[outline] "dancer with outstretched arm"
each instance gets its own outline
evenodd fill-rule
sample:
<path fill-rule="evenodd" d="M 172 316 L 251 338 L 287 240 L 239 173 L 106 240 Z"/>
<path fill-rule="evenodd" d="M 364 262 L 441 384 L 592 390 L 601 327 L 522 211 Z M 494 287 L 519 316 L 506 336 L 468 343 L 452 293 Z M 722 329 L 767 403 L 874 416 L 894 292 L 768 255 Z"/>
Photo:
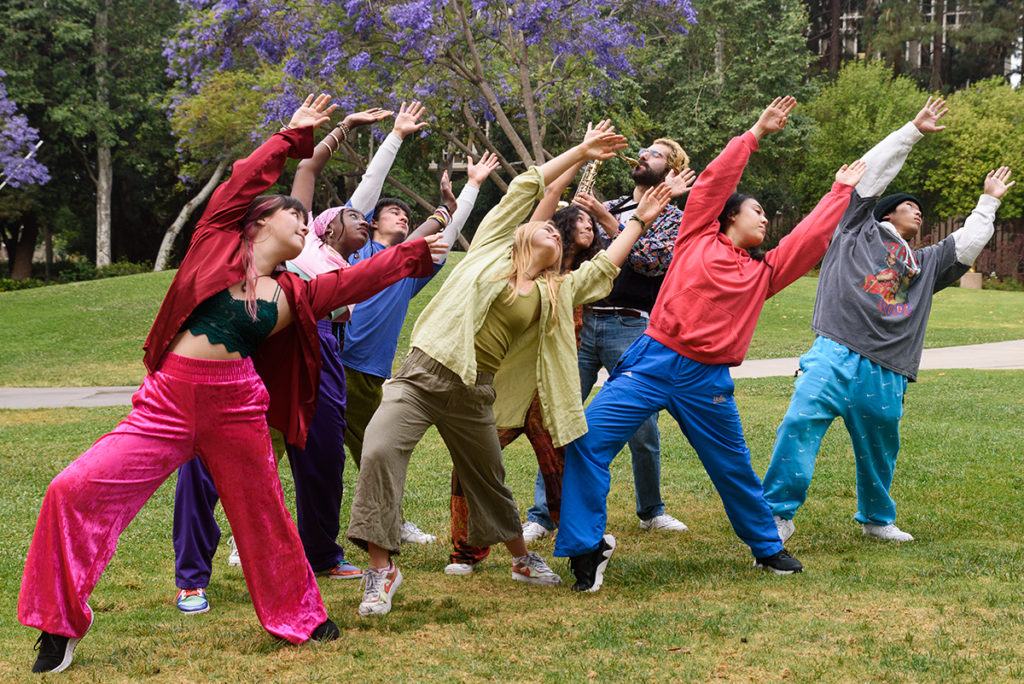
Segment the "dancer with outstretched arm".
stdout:
<path fill-rule="evenodd" d="M 865 166 L 861 161 L 838 171 L 833 187 L 806 218 L 770 252 L 760 254 L 768 221 L 758 200 L 735 192 L 746 164 L 764 135 L 782 130 L 796 102 L 790 97 L 775 99 L 749 131 L 733 139 L 699 177 L 690 194 L 674 247 L 675 253 L 655 305 L 647 331 L 630 346 L 586 412 L 589 431 L 566 448 L 561 523 L 554 555 L 569 556 L 577 591 L 597 591 L 615 544 L 614 536 L 605 533 L 611 462 L 640 423 L 663 408 L 669 411 L 696 452 L 721 497 L 735 531 L 750 547 L 759 565 L 781 573 L 799 572 L 803 567 L 783 549 L 750 459 L 734 399 L 729 367 L 742 363 L 765 300 L 805 274 L 822 256 Z"/>
<path fill-rule="evenodd" d="M 327 95 L 306 98 L 286 126 L 245 159 L 235 163 L 231 177 L 216 190 L 196 228 L 188 251 L 170 287 L 145 344 L 146 377 L 127 418 L 60 473 L 49 485 L 28 553 L 17 613 L 21 623 L 41 630 L 33 672 L 64 671 L 71 663 L 75 648 L 95 618 L 86 602 L 115 550 L 119 536 L 158 487 L 177 467 L 199 453 L 214 479 L 242 554 L 262 560 L 242 568 L 259 620 L 270 633 L 293 643 L 338 638 L 338 628 L 328 619 L 314 577 L 284 503 L 267 421 L 302 446 L 314 409 L 321 361 L 316 322 L 342 304 L 361 301 L 400 277 L 432 273 L 431 253 L 445 251 L 438 238 L 418 241 L 356 267 L 327 273 L 308 282 L 276 268 L 301 252 L 307 230 L 305 206 L 289 196 L 259 195 L 277 181 L 288 157 L 309 157 L 313 147 L 312 131 L 334 110 Z"/>

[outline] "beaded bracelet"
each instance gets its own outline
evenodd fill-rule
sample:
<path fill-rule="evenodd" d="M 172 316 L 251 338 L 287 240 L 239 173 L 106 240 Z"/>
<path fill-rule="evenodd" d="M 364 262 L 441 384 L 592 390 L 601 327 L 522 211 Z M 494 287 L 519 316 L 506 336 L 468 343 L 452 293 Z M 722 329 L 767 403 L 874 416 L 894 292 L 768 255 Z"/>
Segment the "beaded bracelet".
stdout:
<path fill-rule="evenodd" d="M 451 213 L 445 205 L 440 205 L 430 217 L 428 217 L 428 220 L 432 219 L 438 221 L 441 225 L 443 230 L 449 225 L 452 219 Z"/>
<path fill-rule="evenodd" d="M 645 221 L 636 215 L 635 214 L 631 216 L 629 220 L 634 220 L 641 224 L 641 230 L 644 231 L 646 230 L 646 225 Z"/>

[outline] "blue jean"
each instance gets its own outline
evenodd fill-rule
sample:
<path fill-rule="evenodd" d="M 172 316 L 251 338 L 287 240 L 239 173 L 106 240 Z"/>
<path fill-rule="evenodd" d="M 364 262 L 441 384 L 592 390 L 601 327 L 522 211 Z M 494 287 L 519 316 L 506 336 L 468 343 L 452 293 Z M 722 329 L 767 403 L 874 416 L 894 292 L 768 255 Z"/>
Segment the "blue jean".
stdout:
<path fill-rule="evenodd" d="M 615 315 L 597 314 L 585 310 L 578 361 L 582 395 L 585 401 L 596 382 L 599 370 L 603 367 L 612 372 L 623 353 L 646 331 L 648 319 Z M 665 513 L 665 509 L 660 490 L 660 437 L 657 424 L 658 416 L 656 412 L 639 425 L 628 441 L 632 460 L 637 516 L 644 521 Z M 534 496 L 534 505 L 528 511 L 527 518 L 552 531 L 556 526 L 548 514 L 543 477 L 538 470 Z"/>
<path fill-rule="evenodd" d="M 554 556 L 577 556 L 596 550 L 605 531 L 607 519 L 607 497 L 610 487 L 610 464 L 627 439 L 644 420 L 664 408 L 669 411 L 696 452 L 724 504 L 725 510 L 736 534 L 750 547 L 754 557 L 772 556 L 783 548 L 760 482 L 752 468 L 733 394 L 734 386 L 727 365 L 705 365 L 682 356 L 645 334 L 629 347 L 609 379 L 586 411 L 588 433 L 566 446 L 561 519 Z"/>
<path fill-rule="evenodd" d="M 883 367 L 830 339 L 820 336 L 800 361 L 802 373 L 795 381 L 795 391 L 786 414 L 778 430 L 772 458 L 764 479 L 765 496 L 775 515 L 790 520 L 806 499 L 822 437 L 835 418 L 842 417 L 852 442 L 855 458 L 858 509 L 855 518 L 858 522 L 877 525 L 891 525 L 895 519 L 895 504 L 889 493 L 899 449 L 899 421 L 903 413 L 903 400 L 908 381 L 906 377 Z"/>

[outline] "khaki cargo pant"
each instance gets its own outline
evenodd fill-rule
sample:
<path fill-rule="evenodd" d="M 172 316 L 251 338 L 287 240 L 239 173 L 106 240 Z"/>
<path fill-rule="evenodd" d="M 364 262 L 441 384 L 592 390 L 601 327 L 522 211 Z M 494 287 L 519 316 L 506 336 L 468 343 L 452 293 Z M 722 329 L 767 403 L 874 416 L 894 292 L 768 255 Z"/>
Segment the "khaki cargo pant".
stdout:
<path fill-rule="evenodd" d="M 409 459 L 416 445 L 431 425 L 435 425 L 450 452 L 454 468 L 465 492 L 468 508 L 468 542 L 476 546 L 487 546 L 516 539 L 522 534 L 518 510 L 511 493 L 504 483 L 505 473 L 493 412 L 495 396 L 491 373 L 479 373 L 475 386 L 468 386 L 453 372 L 415 347 L 393 379 L 385 383 L 381 404 L 367 427 L 363 445 L 362 463 L 352 504 L 347 538 L 365 550 L 368 541 L 397 555 L 400 550 L 401 505 Z"/>

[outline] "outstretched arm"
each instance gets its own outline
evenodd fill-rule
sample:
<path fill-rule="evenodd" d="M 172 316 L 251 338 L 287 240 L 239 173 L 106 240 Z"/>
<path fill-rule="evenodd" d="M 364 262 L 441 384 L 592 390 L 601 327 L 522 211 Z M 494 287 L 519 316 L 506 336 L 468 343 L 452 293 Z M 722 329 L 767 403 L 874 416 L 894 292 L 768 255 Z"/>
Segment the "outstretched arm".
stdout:
<path fill-rule="evenodd" d="M 725 148 L 701 173 L 690 192 L 675 244 L 675 250 L 692 236 L 717 229 L 717 219 L 730 195 L 735 191 L 751 153 L 758 148 L 758 141 L 765 135 L 782 130 L 787 123 L 788 115 L 796 106 L 795 97 L 777 97 L 762 113 L 752 128 L 742 135 L 732 139 Z"/>
<path fill-rule="evenodd" d="M 633 246 L 667 205 L 672 196 L 672 189 L 667 184 L 663 183 L 647 190 L 642 197 L 634 213 L 606 250 L 607 256 L 617 266 L 621 267 Z"/>
<path fill-rule="evenodd" d="M 945 125 L 939 125 L 938 121 L 948 112 L 943 99 L 929 97 L 925 105 L 913 120 L 890 134 L 861 158 L 868 165 L 868 170 L 855 189 L 860 197 L 879 197 L 901 169 L 912 147 L 926 134 L 945 130 Z"/>
<path fill-rule="evenodd" d="M 405 241 L 410 241 L 438 233 L 451 223 L 453 214 L 456 208 L 457 201 L 453 193 L 447 170 L 442 173 L 440 187 L 441 203 L 430 217 L 407 236 Z"/>
<path fill-rule="evenodd" d="M 481 185 L 498 167 L 500 163 L 496 155 L 492 153 L 486 153 L 474 164 L 471 157 L 467 158 L 467 173 L 468 179 L 457 200 L 457 207 L 448 226 L 444 230 L 442 234 L 442 241 L 447 244 L 449 252 L 463 229 L 474 207 Z"/>
<path fill-rule="evenodd" d="M 1016 182 L 1010 180 L 1011 170 L 1005 166 L 987 173 L 984 184 L 984 193 L 980 198 L 976 207 L 965 221 L 963 226 L 952 234 L 955 244 L 957 260 L 962 264 L 971 266 L 994 232 L 994 221 L 996 212 L 1001 203 L 1001 198 Z"/>
<path fill-rule="evenodd" d="M 370 124 L 388 117 L 393 113 L 376 107 L 363 111 L 349 114 L 315 146 L 312 157 L 300 161 L 295 176 L 290 195 L 303 203 L 307 210 L 312 211 L 312 203 L 317 179 L 329 160 L 338 150 L 342 142 L 348 139 L 350 131 L 358 127 Z"/>
<path fill-rule="evenodd" d="M 193 239 L 205 228 L 237 229 L 253 200 L 278 180 L 287 157 L 308 157 L 312 152 L 312 130 L 329 120 L 329 115 L 336 109 L 336 105 L 330 105 L 330 97 L 324 93 L 315 98 L 310 94 L 293 115 L 288 126 L 270 138 L 248 157 L 234 163 L 231 176 L 215 190 L 197 226 Z"/>
<path fill-rule="evenodd" d="M 362 179 L 347 203 L 365 215 L 372 211 L 380 197 L 384 183 L 405 137 L 411 133 L 417 132 L 428 126 L 427 122 L 420 120 L 426 109 L 418 102 L 414 101 L 409 104 L 402 102 L 391 132 L 380 146 L 368 165 Z"/>

